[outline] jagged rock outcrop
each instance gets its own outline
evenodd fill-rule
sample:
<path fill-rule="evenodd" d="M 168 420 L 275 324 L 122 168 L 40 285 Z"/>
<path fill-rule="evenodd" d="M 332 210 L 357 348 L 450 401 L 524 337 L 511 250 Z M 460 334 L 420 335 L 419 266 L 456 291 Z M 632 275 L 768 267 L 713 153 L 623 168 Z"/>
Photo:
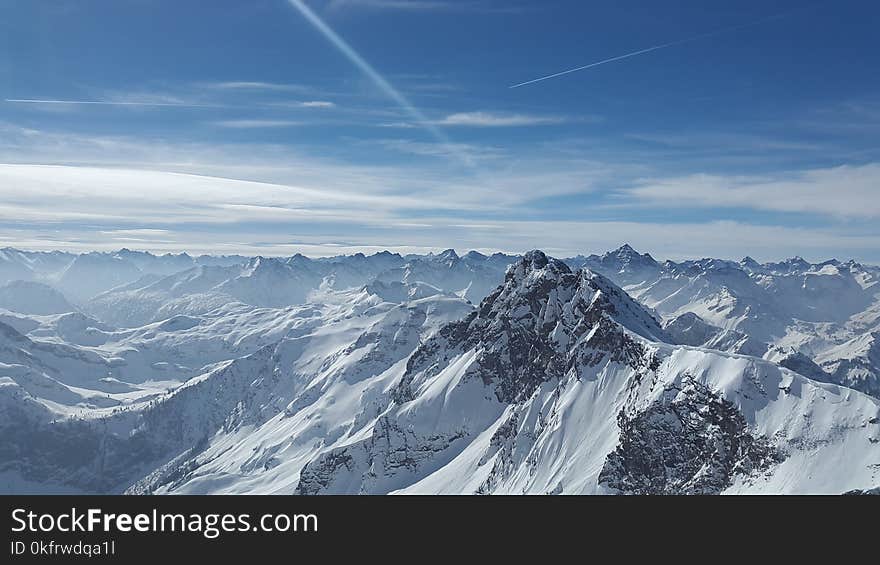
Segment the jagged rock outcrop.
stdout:
<path fill-rule="evenodd" d="M 82 306 L 101 302 L 130 321 L 145 316 L 152 322 L 122 329 L 80 312 L 46 316 L 5 313 L 0 321 L 0 429 L 7 440 L 0 447 L 0 490 L 31 493 L 35 488 L 138 493 L 460 494 L 729 493 L 837 493 L 874 490 L 880 480 L 880 402 L 846 386 L 874 382 L 876 310 L 867 310 L 844 325 L 780 324 L 787 336 L 761 359 L 747 348 L 754 338 L 746 329 L 761 326 L 771 338 L 777 327 L 760 325 L 781 312 L 765 309 L 761 292 L 781 296 L 805 281 L 811 297 L 821 298 L 822 288 L 871 293 L 878 273 L 855 264 L 791 262 L 789 267 L 713 260 L 660 263 L 625 246 L 602 261 L 621 277 L 632 271 L 633 290 L 658 299 L 657 309 L 645 308 L 609 278 L 588 268 L 577 270 L 536 250 L 518 258 L 449 252 L 425 256 L 382 254 L 316 259 L 296 255 L 287 260 L 230 258 L 215 263 L 183 256 L 159 260 L 129 252 L 95 267 L 126 261 L 149 273 Z M 38 262 L 52 260 L 56 270 L 73 258 L 27 257 L 39 279 Z M 197 267 L 164 277 L 160 271 L 193 262 Z M 678 316 L 663 329 L 654 317 L 660 311 Z M 827 343 L 802 340 L 803 333 L 816 330 Z M 782 345 L 794 356 L 776 356 Z M 487 296 L 477 307 L 467 300 Z M 304 299 L 308 305 L 284 305 Z"/>
<path fill-rule="evenodd" d="M 823 386 L 772 363 L 744 356 L 675 346 L 651 314 L 605 278 L 588 270 L 574 272 L 566 265 L 539 252 L 530 252 L 508 269 L 504 283 L 463 320 L 447 324 L 409 356 L 404 372 L 391 391 L 392 404 L 376 420 L 367 438 L 322 453 L 304 466 L 296 491 L 300 494 L 462 492 L 481 494 L 528 492 L 605 492 L 643 494 L 715 494 L 728 491 L 770 488 L 815 463 L 815 449 L 830 448 L 842 441 L 859 443 L 859 462 L 847 461 L 860 482 L 871 481 L 863 456 L 875 447 L 877 403 L 867 397 Z M 819 402 L 821 414 L 846 408 L 836 420 L 812 415 Z"/>
<path fill-rule="evenodd" d="M 540 251 L 532 251 L 508 270 L 504 283 L 483 301 L 478 310 L 463 320 L 449 325 L 417 351 L 410 360 L 406 373 L 394 393 L 395 401 L 404 402 L 413 398 L 412 381 L 416 374 L 429 366 L 443 363 L 442 351 L 476 349 L 480 350 L 470 374 L 494 386 L 498 400 L 506 403 L 524 401 L 544 382 L 560 378 L 570 371 L 577 373 L 583 364 L 595 366 L 606 357 L 639 368 L 647 368 L 652 363 L 641 343 L 631 338 L 629 333 L 662 340 L 666 333 L 650 314 L 606 278 L 587 270 L 572 272 L 564 262 L 549 258 Z"/>
<path fill-rule="evenodd" d="M 749 475 L 763 471 L 782 460 L 782 454 L 765 438 L 757 437 L 750 432 L 744 417 L 735 405 L 714 393 L 705 385 L 687 377 L 682 386 L 669 386 L 657 401 L 645 410 L 632 414 L 622 411 L 618 416 L 621 443 L 608 457 L 599 476 L 599 483 L 628 494 L 718 494 L 730 485 L 735 475 Z"/>

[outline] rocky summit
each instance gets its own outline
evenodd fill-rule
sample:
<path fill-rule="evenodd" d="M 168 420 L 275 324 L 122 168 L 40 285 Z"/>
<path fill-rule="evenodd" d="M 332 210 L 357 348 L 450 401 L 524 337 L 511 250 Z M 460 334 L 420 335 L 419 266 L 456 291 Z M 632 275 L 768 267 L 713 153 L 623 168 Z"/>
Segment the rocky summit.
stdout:
<path fill-rule="evenodd" d="M 388 253 L 323 259 L 150 256 L 127 251 L 83 260 L 53 254 L 49 262 L 7 250 L 2 256 L 19 267 L 4 269 L 31 282 L 6 285 L 6 310 L 0 311 L 0 430 L 7 439 L 0 450 L 0 488 L 4 492 L 393 494 L 398 493 L 455 493 L 670 494 L 871 492 L 880 481 L 880 401 L 872 396 L 877 352 L 871 298 L 878 271 L 852 263 L 803 264 L 799 261 L 770 264 L 708 260 L 659 263 L 627 246 L 607 254 L 560 261 L 536 250 L 518 257 L 477 253 L 404 256 Z M 799 304 L 827 287 L 855 292 L 834 311 Z M 96 279 L 67 298 L 63 285 L 127 262 L 105 290 Z M 52 311 L 40 313 L 13 310 L 33 292 L 54 297 Z M 79 278 L 59 276 L 75 263 Z"/>

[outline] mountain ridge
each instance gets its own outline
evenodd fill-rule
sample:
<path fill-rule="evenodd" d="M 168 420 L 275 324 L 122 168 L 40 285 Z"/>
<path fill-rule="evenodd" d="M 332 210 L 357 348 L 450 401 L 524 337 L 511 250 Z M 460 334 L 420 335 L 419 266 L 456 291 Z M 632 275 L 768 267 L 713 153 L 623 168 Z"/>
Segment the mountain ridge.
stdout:
<path fill-rule="evenodd" d="M 536 250 L 519 257 L 448 253 L 419 257 L 381 253 L 344 258 L 250 258 L 232 265 L 200 265 L 171 275 L 151 274 L 100 295 L 109 308 L 144 306 L 143 324 L 120 326 L 83 312 L 42 315 L 0 312 L 7 344 L 0 348 L 0 398 L 10 418 L 0 418 L 0 432 L 12 440 L 0 454 L 0 485 L 22 485 L 21 472 L 37 478 L 47 491 L 77 489 L 92 492 L 171 493 L 628 493 L 839 492 L 874 489 L 880 481 L 880 469 L 872 467 L 880 437 L 878 401 L 847 386 L 873 390 L 876 344 L 871 306 L 836 328 L 794 318 L 781 339 L 760 341 L 747 331 L 757 319 L 741 313 L 778 292 L 791 292 L 790 277 L 831 277 L 801 285 L 804 298 L 819 292 L 875 293 L 874 272 L 863 265 L 825 262 L 782 274 L 717 260 L 662 264 L 628 247 L 606 254 L 604 266 L 577 267 Z M 661 287 L 644 275 L 653 271 L 669 292 L 694 292 L 674 318 L 668 315 L 669 300 L 645 303 L 634 298 Z M 730 299 L 736 307 L 702 311 L 700 306 Z M 78 457 L 60 455 L 64 444 L 78 445 Z M 43 441 L 49 454 L 34 450 Z"/>

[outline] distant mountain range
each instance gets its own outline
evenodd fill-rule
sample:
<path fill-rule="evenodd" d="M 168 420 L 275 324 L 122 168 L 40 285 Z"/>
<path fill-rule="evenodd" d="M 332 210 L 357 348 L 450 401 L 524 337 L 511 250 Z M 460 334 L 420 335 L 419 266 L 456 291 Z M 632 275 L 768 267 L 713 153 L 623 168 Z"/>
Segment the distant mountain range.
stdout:
<path fill-rule="evenodd" d="M 663 263 L 626 245 L 609 253 L 556 260 L 536 250 L 521 256 L 445 253 L 407 256 L 386 252 L 327 258 L 161 255 L 132 251 L 78 254 L 0 249 L 0 492 L 258 493 L 585 493 L 838 493 L 877 489 L 880 478 L 880 267 L 832 260 L 816 264 L 797 258 L 775 263 L 710 259 Z"/>

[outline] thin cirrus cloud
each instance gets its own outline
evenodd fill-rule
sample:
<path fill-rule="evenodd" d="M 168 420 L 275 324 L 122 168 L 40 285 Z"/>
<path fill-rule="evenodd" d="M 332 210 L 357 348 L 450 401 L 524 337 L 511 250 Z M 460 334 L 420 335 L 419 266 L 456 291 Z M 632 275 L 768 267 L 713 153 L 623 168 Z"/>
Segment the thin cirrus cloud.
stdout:
<path fill-rule="evenodd" d="M 605 155 L 602 162 L 583 162 L 571 157 L 560 158 L 561 152 L 555 146 L 547 154 L 511 155 L 496 146 L 469 143 L 452 148 L 445 144 L 403 139 L 380 140 L 384 149 L 429 157 L 443 157 L 450 151 L 471 153 L 489 168 L 482 177 L 452 175 L 443 167 L 412 170 L 406 167 L 357 166 L 324 159 L 318 159 L 268 146 L 249 146 L 152 142 L 121 137 L 84 136 L 0 125 L 0 162 L 61 163 L 142 168 L 254 180 L 271 183 L 299 183 L 331 190 L 381 194 L 389 190 L 417 195 L 401 207 L 448 208 L 455 198 L 459 207 L 476 210 L 527 204 L 530 200 L 575 193 L 601 193 L 604 187 L 618 185 L 626 188 L 607 192 L 606 206 L 647 209 L 708 210 L 744 209 L 772 212 L 811 214 L 833 220 L 839 217 L 868 220 L 880 218 L 880 200 L 876 196 L 876 187 L 880 185 L 880 162 L 755 175 L 696 174 L 681 176 L 626 166 L 625 161 L 615 163 L 612 155 Z M 297 121 L 277 120 L 230 120 L 223 128 L 296 127 Z M 22 193 L 11 180 L 7 185 L 18 199 Z M 497 157 L 511 157 L 520 167 L 510 167 L 510 160 Z"/>
<path fill-rule="evenodd" d="M 467 172 L 451 174 L 447 165 L 426 163 L 419 166 L 354 165 L 325 157 L 312 156 L 269 144 L 222 144 L 150 142 L 120 137 L 82 136 L 0 126 L 0 163 L 64 164 L 73 167 L 0 166 L 0 202 L 6 218 L 54 218 L 60 222 L 105 215 L 112 218 L 127 209 L 126 221 L 145 222 L 147 215 L 141 202 L 128 207 L 126 203 L 162 193 L 156 205 L 155 221 L 162 222 L 162 210 L 198 210 L 202 220 L 221 221 L 224 215 L 218 215 L 214 204 L 259 205 L 261 214 L 294 214 L 286 207 L 313 209 L 328 206 L 334 212 L 356 205 L 349 219 L 360 217 L 368 209 L 371 217 L 381 218 L 382 211 L 393 211 L 409 218 L 413 210 L 463 210 L 474 213 L 512 209 L 537 198 L 589 190 L 614 171 L 599 171 L 595 164 L 577 165 L 528 159 L 518 166 L 494 162 L 500 150 L 481 146 L 455 147 L 400 139 L 385 145 L 388 150 L 441 158 L 449 151 L 472 151 L 487 168 L 485 176 Z M 108 172 L 108 168 L 132 171 L 127 174 Z M 98 211 L 95 204 L 107 203 L 107 210 Z M 169 187 L 167 192 L 144 187 Z M 77 193 L 64 187 L 81 186 Z M 217 183 L 218 190 L 203 188 Z M 24 207 L 22 194 L 30 195 Z M 258 214 L 257 209 L 249 208 L 248 214 Z M 50 209 L 44 205 L 49 201 L 55 203 Z M 268 202 L 260 195 L 272 195 Z"/>
<path fill-rule="evenodd" d="M 447 144 L 424 142 L 405 139 L 386 139 L 369 142 L 372 144 L 376 143 L 386 148 L 400 153 L 426 157 L 452 158 L 455 154 L 467 153 L 474 161 L 497 159 L 504 156 L 504 151 L 499 148 L 474 144 L 455 143 L 452 148 Z"/>
<path fill-rule="evenodd" d="M 388 80 L 381 74 L 356 50 L 323 19 L 301 0 L 287 0 L 288 4 L 294 9 L 340 53 L 382 92 L 399 106 L 410 118 L 424 129 L 439 142 L 449 146 L 457 161 L 466 167 L 473 167 L 473 160 L 467 154 L 458 154 L 454 149 L 454 145 L 445 133 L 435 124 L 428 120 L 421 110 L 417 107 Z"/>
<path fill-rule="evenodd" d="M 331 0 L 327 7 L 330 10 L 338 10 L 350 8 L 386 9 L 395 10 L 418 11 L 426 11 L 447 10 L 456 8 L 456 3 L 437 0 Z"/>
<path fill-rule="evenodd" d="M 518 13 L 524 8 L 511 1 L 501 1 L 433 0 L 331 0 L 327 5 L 327 11 L 336 11 L 348 9 L 362 9 L 419 12 L 471 12 L 494 13 Z"/>
<path fill-rule="evenodd" d="M 660 257 L 761 255 L 769 259 L 798 254 L 824 259 L 833 254 L 877 261 L 880 236 L 872 226 L 880 211 L 874 188 L 880 184 L 880 164 L 825 168 L 762 176 L 689 175 L 668 177 L 655 170 L 651 180 L 631 180 L 648 175 L 608 162 L 577 162 L 557 155 L 512 154 L 510 159 L 494 159 L 495 149 L 472 144 L 455 149 L 481 155 L 481 175 L 450 175 L 447 166 L 355 166 L 330 159 L 311 157 L 268 145 L 181 144 L 120 138 L 92 137 L 18 129 L 0 124 L 0 162 L 64 163 L 79 165 L 60 167 L 0 165 L 0 227 L 0 239 L 12 245 L 94 249 L 139 239 L 137 247 L 175 251 L 193 251 L 267 253 L 293 250 L 292 237 L 313 254 L 331 253 L 328 242 L 344 241 L 348 251 L 389 247 L 430 248 L 436 246 L 518 251 L 538 246 L 557 256 L 602 250 L 627 241 Z M 804 227 L 721 221 L 727 208 L 812 214 L 826 219 Z M 440 157 L 449 147 L 410 140 L 390 140 L 382 144 L 388 150 Z M 611 201 L 630 208 L 623 223 L 591 203 L 614 185 L 630 186 Z M 570 211 L 571 200 L 565 199 L 565 213 L 543 204 L 572 193 L 590 204 L 575 221 Z M 685 222 L 657 221 L 657 211 L 712 210 L 711 214 L 689 213 Z M 863 221 L 855 231 L 835 219 L 841 216 Z M 148 230 L 120 232 L 112 242 L 97 231 Z"/>
<path fill-rule="evenodd" d="M 255 129 L 282 128 L 299 127 L 308 125 L 307 122 L 292 120 L 272 120 L 250 119 L 239 119 L 235 120 L 221 120 L 210 122 L 210 124 L 219 127 L 233 129 Z"/>
<path fill-rule="evenodd" d="M 28 248 L 84 250 L 117 248 L 135 243 L 139 249 L 219 253 L 331 255 L 371 250 L 436 250 L 438 246 L 519 252 L 536 246 L 560 257 L 588 251 L 610 249 L 624 240 L 659 257 L 679 258 L 710 255 L 734 257 L 746 250 L 760 259 L 772 259 L 795 253 L 819 260 L 841 249 L 855 250 L 866 257 L 880 246 L 880 238 L 875 233 L 856 236 L 841 228 L 765 226 L 729 221 L 690 222 L 671 225 L 665 222 L 524 220 L 500 219 L 491 215 L 476 216 L 466 224 L 455 214 L 408 216 L 403 209 L 417 204 L 418 198 L 347 193 L 165 172 L 73 167 L 15 166 L 0 166 L 0 213 L 18 219 L 18 225 L 0 224 L 0 242 Z M 13 182 L 25 191 L 3 190 Z M 50 209 L 42 204 L 49 198 L 58 204 Z M 284 224 L 287 229 L 260 229 Z M 40 224 L 51 225 L 51 230 L 40 230 Z"/>
<path fill-rule="evenodd" d="M 139 224 L 137 229 L 154 228 L 158 225 L 185 222 L 204 224 L 232 224 L 246 220 L 258 222 L 285 220 L 314 221 L 349 221 L 360 213 L 357 209 L 370 208 L 375 222 L 389 210 L 403 206 L 425 206 L 415 198 L 351 192 L 341 189 L 328 190 L 301 186 L 139 169 L 112 169 L 108 168 L 34 165 L 0 165 L 0 211 L 4 217 L 26 222 L 75 222 L 86 221 L 98 223 Z M 46 201 L 56 202 L 57 206 L 46 207 Z M 135 229 L 117 225 L 123 229 Z"/>
<path fill-rule="evenodd" d="M 689 37 L 645 48 L 620 55 L 608 58 L 585 65 L 569 69 L 511 85 L 509 89 L 516 89 L 590 69 L 604 65 L 647 54 L 657 51 L 690 43 L 737 31 L 787 17 L 804 9 L 803 7 L 783 13 L 774 14 L 757 20 L 713 30 Z M 807 4 L 807 8 L 812 9 L 816 7 Z"/>
<path fill-rule="evenodd" d="M 12 104 L 19 104 L 53 106 L 100 106 L 123 107 L 169 108 L 224 109 L 271 108 L 331 109 L 337 107 L 335 102 L 324 100 L 316 100 L 294 101 L 279 103 L 261 103 L 242 105 L 185 101 L 168 97 L 158 100 L 140 100 L 129 96 L 124 99 L 110 99 L 88 100 L 66 99 L 5 99 L 4 102 Z"/>
<path fill-rule="evenodd" d="M 57 106 L 75 106 L 79 105 L 100 106 L 141 107 L 171 107 L 194 108 L 220 108 L 224 105 L 170 101 L 148 101 L 126 100 L 81 100 L 59 99 L 5 99 L 5 103 Z"/>
<path fill-rule="evenodd" d="M 337 108 L 337 104 L 331 101 L 323 100 L 308 100 L 304 101 L 292 101 L 272 102 L 261 105 L 253 105 L 253 107 L 292 109 L 330 109 Z"/>
<path fill-rule="evenodd" d="M 877 196 L 877 188 L 880 184 L 880 162 L 860 165 L 846 165 L 765 176 L 733 176 L 698 174 L 642 182 L 622 193 L 630 205 L 644 207 L 737 208 L 777 212 L 818 214 L 824 216 L 860 219 L 880 219 L 880 200 Z"/>
<path fill-rule="evenodd" d="M 309 86 L 297 84 L 266 82 L 264 81 L 226 81 L 209 83 L 201 85 L 210 89 L 230 91 L 261 91 L 284 92 L 293 92 L 304 93 L 311 92 L 313 89 Z"/>
<path fill-rule="evenodd" d="M 506 128 L 563 125 L 577 120 L 561 116 L 554 116 L 477 111 L 452 113 L 438 119 L 429 120 L 430 125 L 455 128 Z M 408 129 L 420 127 L 411 122 L 399 121 L 382 123 L 378 126 L 387 128 Z M 576 121 L 598 121 L 598 118 L 587 118 Z"/>
<path fill-rule="evenodd" d="M 438 125 L 454 127 L 476 127 L 480 128 L 505 127 L 544 126 L 561 124 L 567 122 L 566 118 L 555 116 L 547 116 L 520 114 L 510 114 L 487 112 L 462 112 L 450 114 L 439 120 L 433 122 Z"/>

